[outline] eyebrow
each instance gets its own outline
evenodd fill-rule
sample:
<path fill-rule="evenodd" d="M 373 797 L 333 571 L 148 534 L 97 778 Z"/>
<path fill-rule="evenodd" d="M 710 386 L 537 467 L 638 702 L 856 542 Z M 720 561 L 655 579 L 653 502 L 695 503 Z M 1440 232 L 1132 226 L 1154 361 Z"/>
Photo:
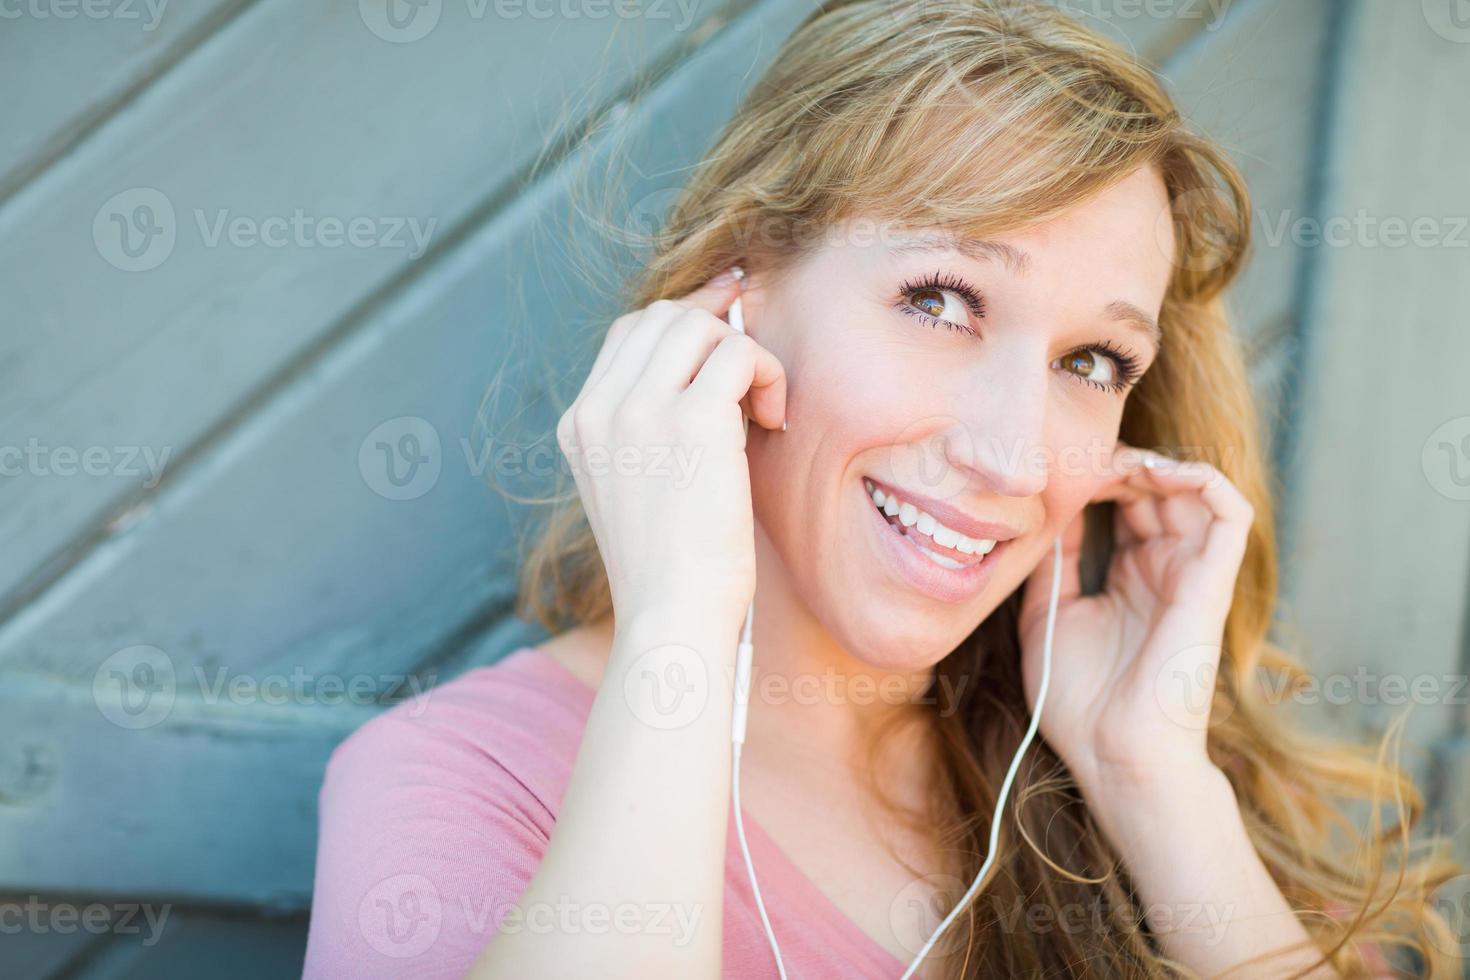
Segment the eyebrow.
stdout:
<path fill-rule="evenodd" d="M 999 259 L 1017 275 L 1025 275 L 1033 263 L 1029 254 L 1005 242 L 981 239 L 960 239 L 941 233 L 930 232 L 903 236 L 887 247 L 892 254 L 923 254 L 956 251 L 972 259 L 981 261 Z M 1156 349 L 1162 346 L 1162 332 L 1156 320 L 1135 304 L 1117 299 L 1104 309 L 1104 313 L 1109 319 L 1126 325 L 1146 335 Z"/>

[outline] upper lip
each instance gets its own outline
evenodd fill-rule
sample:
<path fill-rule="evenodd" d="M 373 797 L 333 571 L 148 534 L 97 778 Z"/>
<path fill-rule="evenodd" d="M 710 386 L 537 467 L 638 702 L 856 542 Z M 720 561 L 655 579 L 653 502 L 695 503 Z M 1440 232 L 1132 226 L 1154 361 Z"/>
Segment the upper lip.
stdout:
<path fill-rule="evenodd" d="M 978 519 L 950 505 L 926 496 L 904 489 L 896 488 L 868 475 L 867 480 L 887 495 L 892 494 L 928 513 L 945 526 L 972 539 L 1003 541 L 1018 537 L 1021 532 L 1010 525 Z"/>

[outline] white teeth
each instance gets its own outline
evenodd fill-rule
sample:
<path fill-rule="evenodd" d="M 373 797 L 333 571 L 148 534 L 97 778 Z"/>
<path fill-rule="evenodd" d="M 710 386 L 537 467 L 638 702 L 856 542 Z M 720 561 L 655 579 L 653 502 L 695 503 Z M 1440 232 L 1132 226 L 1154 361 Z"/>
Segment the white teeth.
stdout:
<path fill-rule="evenodd" d="M 964 554 L 986 555 L 994 548 L 997 542 L 991 539 L 972 539 L 944 525 L 931 515 L 906 502 L 900 502 L 896 496 L 885 493 L 864 479 L 864 484 L 874 503 L 887 516 L 897 516 L 904 527 L 917 527 L 918 532 L 931 537 L 936 544 L 956 550 Z M 938 563 L 946 567 L 959 568 L 964 566 L 950 558 L 932 551 L 915 542 L 917 546 Z"/>
<path fill-rule="evenodd" d="M 923 552 L 932 560 L 943 567 L 954 569 L 965 567 L 962 563 L 939 554 L 921 545 L 917 545 L 918 549 Z"/>

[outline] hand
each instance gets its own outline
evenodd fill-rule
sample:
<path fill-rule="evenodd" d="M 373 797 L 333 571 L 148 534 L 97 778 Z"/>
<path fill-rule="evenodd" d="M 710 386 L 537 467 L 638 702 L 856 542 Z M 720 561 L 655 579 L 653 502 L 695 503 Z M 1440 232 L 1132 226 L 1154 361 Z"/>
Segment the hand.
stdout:
<path fill-rule="evenodd" d="M 1254 512 L 1248 501 L 1217 469 L 1203 462 L 1183 463 L 1120 444 L 1110 459 L 1110 471 L 1092 500 L 1118 500 L 1114 551 L 1102 593 L 1080 596 L 1079 561 L 1084 519 L 1080 511 L 1063 532 L 1062 572 L 1053 643 L 1051 676 L 1039 728 L 1090 798 L 1102 795 L 1108 785 L 1147 786 L 1212 768 L 1205 749 L 1213 691 L 1226 621 Z M 1020 623 L 1024 679 L 1028 701 L 1033 707 L 1039 686 L 1053 563 L 1050 549 L 1025 584 Z M 1162 463 L 1153 469 L 1142 464 L 1149 456 Z"/>
<path fill-rule="evenodd" d="M 607 571 L 616 618 L 677 610 L 741 621 L 755 590 L 754 526 L 743 414 L 769 429 L 780 429 L 785 420 L 785 370 L 774 355 L 721 319 L 739 292 L 739 282 L 727 273 L 679 300 L 661 300 L 615 319 L 580 393 L 558 422 L 556 440 L 572 465 L 576 484 Z"/>

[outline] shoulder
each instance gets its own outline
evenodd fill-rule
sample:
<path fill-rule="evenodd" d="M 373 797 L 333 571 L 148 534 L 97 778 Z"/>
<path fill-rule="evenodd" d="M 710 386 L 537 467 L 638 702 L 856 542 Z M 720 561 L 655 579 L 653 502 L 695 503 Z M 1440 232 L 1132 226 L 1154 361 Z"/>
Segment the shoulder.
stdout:
<path fill-rule="evenodd" d="M 554 810 L 572 766 L 595 692 L 560 664 L 531 647 L 520 647 L 492 665 L 475 668 L 447 682 L 428 688 L 367 721 L 339 744 L 328 759 L 323 797 L 345 781 L 364 783 L 380 791 L 396 781 L 448 790 L 488 786 L 503 781 L 506 775 L 548 809 Z"/>
<path fill-rule="evenodd" d="M 494 933 L 496 911 L 521 895 L 544 854 L 595 693 L 557 663 L 526 647 L 492 665 L 478 668 L 421 693 L 369 720 L 344 740 L 330 756 L 319 797 L 319 823 L 313 901 L 304 975 L 308 977 L 461 977 Z"/>

